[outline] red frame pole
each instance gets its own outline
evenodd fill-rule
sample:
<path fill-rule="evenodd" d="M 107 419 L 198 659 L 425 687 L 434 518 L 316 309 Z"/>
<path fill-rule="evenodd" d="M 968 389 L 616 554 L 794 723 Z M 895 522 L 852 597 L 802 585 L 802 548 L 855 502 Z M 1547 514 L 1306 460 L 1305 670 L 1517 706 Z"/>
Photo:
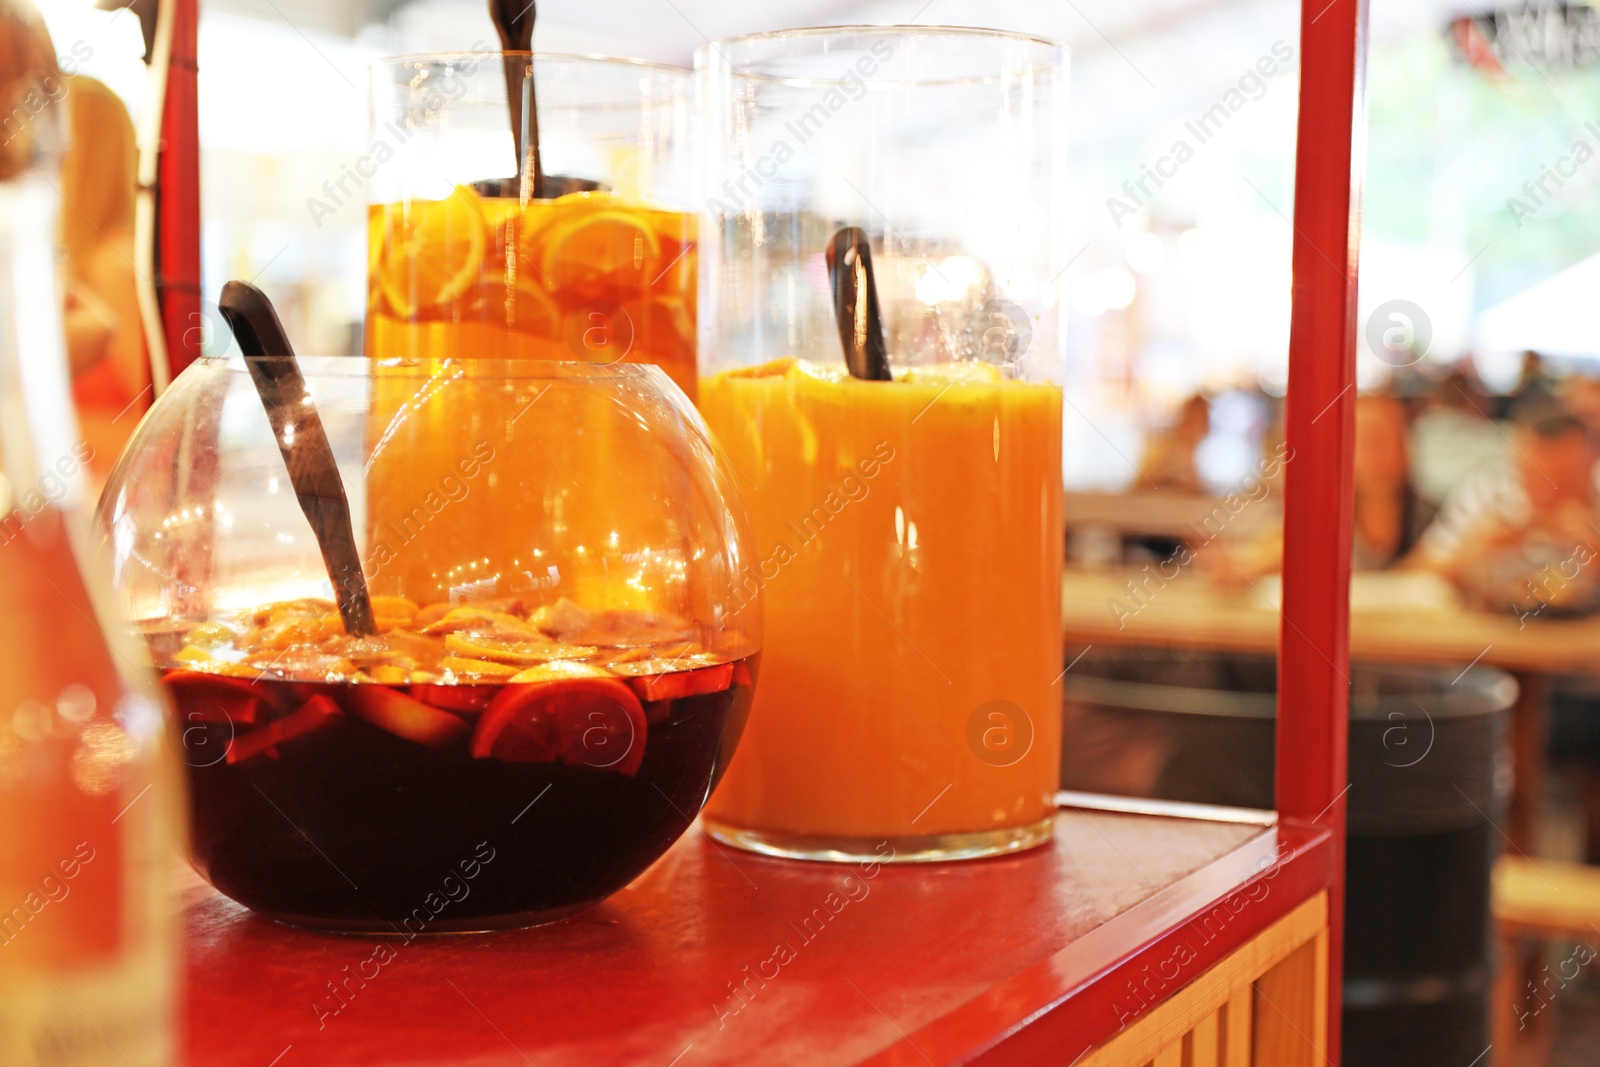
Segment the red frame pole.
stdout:
<path fill-rule="evenodd" d="M 1303 0 L 1301 21 L 1301 72 L 1294 211 L 1293 294 L 1286 439 L 1292 451 L 1285 475 L 1283 614 L 1280 642 L 1276 803 L 1283 819 L 1316 823 L 1332 832 L 1336 853 L 1334 882 L 1330 889 L 1328 1060 L 1339 1063 L 1347 774 L 1349 577 L 1351 565 L 1357 280 L 1365 115 L 1366 0 Z"/>
<path fill-rule="evenodd" d="M 200 180 L 197 98 L 197 46 L 198 0 L 160 0 L 174 5 L 171 48 L 162 121 L 162 146 L 158 164 L 156 280 L 170 372 L 173 378 L 199 356 L 203 340 L 201 299 Z"/>

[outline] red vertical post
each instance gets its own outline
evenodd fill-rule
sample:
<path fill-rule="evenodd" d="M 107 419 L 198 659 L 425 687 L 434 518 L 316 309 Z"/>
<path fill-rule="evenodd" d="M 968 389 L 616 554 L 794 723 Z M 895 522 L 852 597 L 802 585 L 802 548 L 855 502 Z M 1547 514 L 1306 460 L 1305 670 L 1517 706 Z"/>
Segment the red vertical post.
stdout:
<path fill-rule="evenodd" d="M 1314 822 L 1333 831 L 1336 850 L 1336 877 L 1330 893 L 1329 1062 L 1339 1063 L 1347 772 L 1349 579 L 1351 566 L 1357 281 L 1365 112 L 1366 0 L 1303 0 L 1301 19 L 1301 72 L 1294 203 L 1293 292 L 1286 440 L 1293 451 L 1285 475 L 1283 610 L 1280 645 L 1277 751 L 1277 808 L 1285 819 Z"/>
<path fill-rule="evenodd" d="M 162 143 L 158 166 L 156 280 L 171 376 L 175 376 L 199 355 L 202 341 L 200 230 L 200 166 L 197 101 L 197 46 L 198 0 L 159 0 L 174 5 L 171 49 L 162 119 Z"/>

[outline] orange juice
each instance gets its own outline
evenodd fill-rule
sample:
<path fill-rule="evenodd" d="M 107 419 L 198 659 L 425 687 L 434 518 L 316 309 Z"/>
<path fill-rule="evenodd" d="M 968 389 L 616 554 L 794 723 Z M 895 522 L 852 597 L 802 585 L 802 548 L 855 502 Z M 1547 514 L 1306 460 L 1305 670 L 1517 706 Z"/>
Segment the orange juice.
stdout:
<path fill-rule="evenodd" d="M 900 859 L 949 858 L 1026 847 L 1048 838 L 1060 753 L 1061 391 L 1053 384 L 1006 380 L 988 364 L 964 363 L 897 371 L 895 382 L 855 381 L 840 368 L 789 359 L 702 379 L 699 405 L 741 477 L 759 553 L 744 577 L 746 593 L 765 592 L 764 672 L 742 748 L 704 815 L 711 836 L 754 849 L 793 855 L 882 855 L 885 841 Z"/>
<path fill-rule="evenodd" d="M 692 215 L 652 208 L 598 191 L 521 204 L 516 198 L 482 197 L 470 187 L 460 186 L 447 198 L 372 205 L 369 209 L 369 298 L 365 350 L 371 357 L 541 359 L 655 363 L 693 398 L 695 386 L 695 221 Z"/>

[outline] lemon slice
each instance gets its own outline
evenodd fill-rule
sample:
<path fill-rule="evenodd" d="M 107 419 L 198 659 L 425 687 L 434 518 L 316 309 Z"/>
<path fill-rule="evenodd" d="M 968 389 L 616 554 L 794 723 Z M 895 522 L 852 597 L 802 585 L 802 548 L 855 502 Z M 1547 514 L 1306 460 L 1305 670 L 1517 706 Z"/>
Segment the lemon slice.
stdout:
<path fill-rule="evenodd" d="M 412 202 L 396 213 L 391 213 L 386 243 L 378 270 L 384 294 L 398 315 L 404 319 L 414 318 L 418 313 L 446 304 L 462 296 L 478 279 L 484 263 L 487 242 L 486 227 L 479 196 L 468 187 L 459 187 L 445 200 Z"/>

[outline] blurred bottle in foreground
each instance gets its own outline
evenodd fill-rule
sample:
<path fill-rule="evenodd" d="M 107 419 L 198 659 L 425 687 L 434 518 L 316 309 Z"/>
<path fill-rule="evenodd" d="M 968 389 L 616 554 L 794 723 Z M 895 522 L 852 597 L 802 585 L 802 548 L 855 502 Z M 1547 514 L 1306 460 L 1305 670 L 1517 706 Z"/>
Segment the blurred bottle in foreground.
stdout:
<path fill-rule="evenodd" d="M 100 571 L 83 552 L 81 487 L 88 450 L 78 439 L 70 395 L 56 263 L 62 89 L 20 49 L 0 50 L 0 114 L 7 116 L 0 144 L 0 1063 L 10 1067 L 82 1067 L 117 1064 L 160 1067 L 173 1061 L 172 1010 L 176 951 L 166 877 L 172 866 L 179 808 L 172 747 L 162 743 L 162 709 L 136 651 L 115 646 L 124 627 L 104 624 Z"/>

